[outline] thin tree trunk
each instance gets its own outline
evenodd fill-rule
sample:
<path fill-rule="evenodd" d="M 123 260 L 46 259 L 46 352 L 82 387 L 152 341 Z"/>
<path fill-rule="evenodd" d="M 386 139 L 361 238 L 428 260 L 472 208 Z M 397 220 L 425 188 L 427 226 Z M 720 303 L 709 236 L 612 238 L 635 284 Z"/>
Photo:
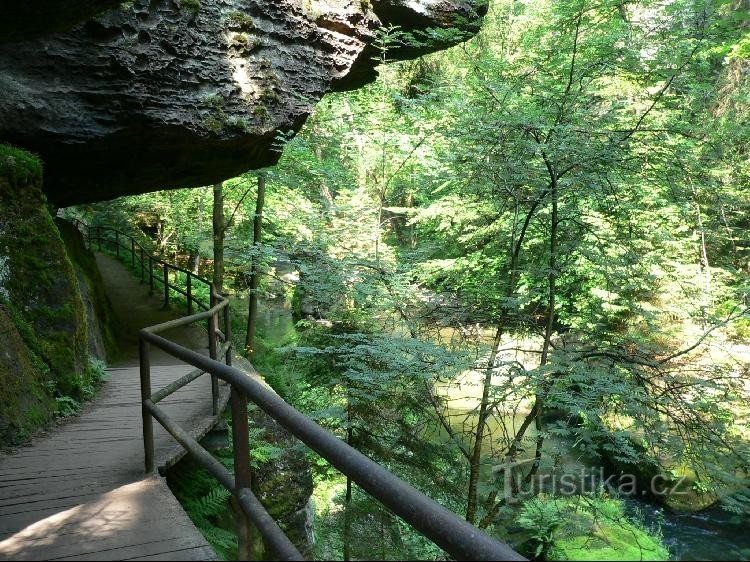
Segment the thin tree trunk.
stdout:
<path fill-rule="evenodd" d="M 551 182 L 548 191 L 552 200 L 552 220 L 550 236 L 550 245 L 548 283 L 548 308 L 545 327 L 545 334 L 540 365 L 547 365 L 551 344 L 551 338 L 553 333 L 556 303 L 557 256 L 559 244 L 558 237 L 559 226 L 558 207 L 558 182 L 553 170 L 550 165 Z M 548 380 L 536 395 L 531 411 L 527 414 L 509 446 L 506 458 L 512 462 L 519 451 L 522 440 L 531 424 L 535 423 L 537 434 L 535 461 L 525 479 L 527 484 L 538 469 L 541 458 L 543 443 L 543 398 L 552 381 Z M 497 492 L 492 492 L 488 498 L 486 504 L 486 512 L 479 524 L 479 528 L 486 528 L 492 523 L 504 500 L 497 500 Z M 516 482 L 512 480 L 512 492 L 517 494 Z M 524 235 L 529 222 L 528 214 L 523 229 Z M 514 256 L 518 256 L 520 252 L 520 246 L 516 246 Z M 517 265 L 517 258 L 511 262 Z"/>
<path fill-rule="evenodd" d="M 706 240 L 706 236 L 701 207 L 696 191 L 693 188 L 693 195 L 696 208 L 697 219 L 697 223 L 700 239 L 699 267 L 704 278 L 704 287 L 703 302 L 701 308 L 701 317 L 702 328 L 705 329 L 708 319 L 708 313 L 712 306 L 712 296 L 710 263 L 708 258 Z"/>
<path fill-rule="evenodd" d="M 260 273 L 259 268 L 260 258 L 257 254 L 262 238 L 262 218 L 265 196 L 266 179 L 265 174 L 258 175 L 258 189 L 255 213 L 253 223 L 253 248 L 254 252 L 251 261 L 251 270 L 249 287 L 248 312 L 245 347 L 247 357 L 251 359 L 255 350 L 255 341 L 258 311 L 258 290 Z"/>
<path fill-rule="evenodd" d="M 498 326 L 483 383 L 483 395 L 481 401 L 473 447 L 469 461 L 469 485 L 467 495 L 467 502 L 466 521 L 474 525 L 477 516 L 478 494 L 478 486 L 481 469 L 481 457 L 487 418 L 489 414 L 489 395 L 492 384 L 492 373 L 502 338 L 505 318 L 501 317 L 498 321 Z M 516 283 L 519 277 L 518 266 L 523 245 L 530 223 L 543 199 L 551 192 L 552 186 L 548 186 L 533 203 L 526 214 L 517 239 L 510 249 L 510 278 L 506 294 L 509 298 L 515 294 Z M 524 422 L 520 431 L 524 434 L 527 426 L 533 419 Z M 514 449 L 515 441 L 511 444 L 510 451 Z"/>
<path fill-rule="evenodd" d="M 556 292 L 558 241 L 558 229 L 559 225 L 558 210 L 558 188 L 557 181 L 553 179 L 551 192 L 552 208 L 552 215 L 550 237 L 549 269 L 548 278 L 548 307 L 543 347 L 540 362 L 541 367 L 548 363 L 556 309 Z M 544 430 L 543 416 L 545 395 L 552 383 L 551 379 L 544 382 L 541 391 L 536 395 L 535 404 L 536 415 L 535 420 L 537 435 L 535 455 L 535 459 L 526 478 L 528 484 L 540 466 L 544 441 Z"/>
<path fill-rule="evenodd" d="M 492 384 L 492 377 L 495 363 L 502 336 L 502 327 L 498 327 L 496 333 L 485 373 L 483 384 L 483 393 L 480 405 L 474 442 L 469 467 L 470 471 L 466 515 L 466 522 L 474 524 L 476 519 L 478 486 L 481 468 L 482 448 L 486 423 L 489 413 L 489 396 Z"/>
<path fill-rule="evenodd" d="M 346 491 L 344 511 L 343 555 L 343 560 L 347 562 L 351 559 L 351 522 L 352 515 L 351 511 L 352 503 L 352 479 L 347 475 L 346 482 Z M 352 430 L 352 411 L 350 399 L 348 397 L 347 402 L 347 434 L 346 441 L 351 446 L 353 433 Z"/>
<path fill-rule="evenodd" d="M 224 279 L 224 252 L 225 226 L 223 188 L 222 182 L 213 186 L 213 257 L 214 261 L 213 276 L 213 284 L 215 288 L 219 293 L 223 293 Z"/>

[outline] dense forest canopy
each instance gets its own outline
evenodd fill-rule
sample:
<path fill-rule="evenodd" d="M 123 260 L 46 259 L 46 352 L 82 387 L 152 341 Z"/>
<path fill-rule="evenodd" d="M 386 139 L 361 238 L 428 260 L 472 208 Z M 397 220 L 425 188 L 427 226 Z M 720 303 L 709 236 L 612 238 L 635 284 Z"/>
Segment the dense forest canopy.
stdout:
<path fill-rule="evenodd" d="M 578 480 L 566 494 L 551 486 L 582 468 L 632 475 L 637 492 L 682 512 L 719 505 L 743 518 L 749 510 L 750 283 L 749 97 L 750 21 L 745 0 L 492 0 L 480 35 L 457 47 L 410 62 L 390 63 L 389 50 L 395 45 L 419 45 L 420 38 L 394 27 L 379 36 L 380 79 L 364 89 L 326 96 L 297 137 L 279 139 L 280 164 L 261 173 L 251 172 L 212 188 L 160 192 L 69 210 L 93 222 L 122 225 L 196 271 L 212 270 L 217 240 L 222 241 L 226 285 L 243 311 L 243 296 L 257 271 L 256 291 L 272 311 L 286 301 L 296 320 L 282 335 L 260 330 L 248 353 L 280 395 L 474 524 L 511 543 L 527 555 L 551 559 L 602 557 L 659 559 L 668 556 L 660 531 L 634 516 L 615 489 L 600 482 L 588 491 Z M 318 509 L 318 554 L 322 557 L 434 557 L 435 549 L 318 460 L 315 481 L 326 503 Z M 213 209 L 219 193 L 219 240 Z"/>

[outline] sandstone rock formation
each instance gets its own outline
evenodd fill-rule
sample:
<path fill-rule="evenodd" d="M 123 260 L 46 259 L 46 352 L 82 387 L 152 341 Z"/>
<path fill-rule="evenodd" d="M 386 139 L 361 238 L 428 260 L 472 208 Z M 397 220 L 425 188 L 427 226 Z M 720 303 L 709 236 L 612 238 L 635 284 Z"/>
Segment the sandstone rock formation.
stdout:
<path fill-rule="evenodd" d="M 389 58 L 408 57 L 448 46 L 476 33 L 485 1 L 474 0 L 134 0 L 66 30 L 28 41 L 0 42 L 0 139 L 39 153 L 45 165 L 45 190 L 50 200 L 60 206 L 161 189 L 207 185 L 278 160 L 278 134 L 298 130 L 321 97 L 328 91 L 357 87 L 375 78 L 372 43 L 379 28 L 393 24 L 419 38 L 418 45 L 404 45 L 389 52 Z M 450 29 L 450 33 L 428 33 L 430 28 Z"/>

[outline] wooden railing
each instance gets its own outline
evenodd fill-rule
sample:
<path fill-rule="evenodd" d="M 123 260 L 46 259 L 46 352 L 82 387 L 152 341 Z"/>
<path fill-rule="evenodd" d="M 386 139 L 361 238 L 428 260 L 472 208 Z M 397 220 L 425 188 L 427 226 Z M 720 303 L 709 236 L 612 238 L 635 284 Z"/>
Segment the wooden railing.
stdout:
<path fill-rule="evenodd" d="M 364 490 L 457 560 L 525 560 L 507 545 L 492 538 L 417 490 L 298 411 L 257 380 L 232 366 L 231 325 L 229 300 L 212 289 L 210 306 L 204 311 L 141 330 L 139 335 L 143 433 L 146 473 L 154 471 L 153 419 L 157 420 L 187 452 L 195 460 L 231 492 L 239 513 L 238 522 L 239 557 L 243 560 L 252 559 L 253 528 L 278 560 L 303 560 L 302 556 L 251 491 L 251 473 L 249 444 L 248 399 L 289 432 L 355 482 Z M 211 374 L 213 406 L 216 411 L 219 379 L 229 384 L 234 454 L 234 475 L 227 469 L 158 406 L 159 402 L 204 374 Z M 150 358 L 152 345 L 192 366 L 194 370 L 160 390 L 152 392 Z M 208 322 L 208 357 L 162 337 L 164 331 L 204 321 Z M 140 264 L 141 278 L 145 281 L 145 251 L 133 238 L 114 229 L 87 226 L 79 221 L 77 226 L 87 232 L 89 244 L 102 244 L 104 233 L 114 233 L 115 247 L 120 249 L 122 237 L 130 241 L 130 260 L 134 269 Z M 169 268 L 190 273 L 149 255 L 149 280 L 153 283 L 153 263 L 161 264 L 164 277 L 165 305 L 169 303 L 169 289 L 187 296 L 190 311 L 191 291 L 175 287 L 168 279 Z M 194 275 L 193 279 L 209 282 Z M 223 320 L 223 331 L 218 328 Z"/>

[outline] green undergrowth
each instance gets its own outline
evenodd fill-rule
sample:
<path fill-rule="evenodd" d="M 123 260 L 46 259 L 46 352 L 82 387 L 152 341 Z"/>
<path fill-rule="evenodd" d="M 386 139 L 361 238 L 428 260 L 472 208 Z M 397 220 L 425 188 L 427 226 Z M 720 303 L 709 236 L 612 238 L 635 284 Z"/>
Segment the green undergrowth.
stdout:
<path fill-rule="evenodd" d="M 669 560 L 669 552 L 663 544 L 659 530 L 646 528 L 642 523 L 626 516 L 622 502 L 616 499 L 599 496 L 578 496 L 559 498 L 540 496 L 524 503 L 516 523 L 530 535 L 527 554 L 537 558 L 552 560 Z"/>
<path fill-rule="evenodd" d="M 0 177 L 6 178 L 11 184 L 16 186 L 29 185 L 37 185 L 41 183 L 42 175 L 42 166 L 41 162 L 37 156 L 21 149 L 5 144 L 0 144 Z"/>
<path fill-rule="evenodd" d="M 223 560 L 236 560 L 238 555 L 238 547 L 236 529 L 237 524 L 231 504 L 231 495 L 213 476 L 189 456 L 168 471 L 167 481 L 170 488 L 196 527 Z M 263 466 L 279 458 L 282 451 L 264 437 L 265 431 L 250 420 L 250 463 L 253 470 L 257 470 Z M 234 471 L 234 455 L 232 446 L 211 450 L 213 457 L 229 470 Z M 228 413 L 224 418 L 228 426 L 228 431 L 231 435 L 231 417 Z M 273 514 L 274 506 L 265 506 Z"/>
<path fill-rule="evenodd" d="M 188 457 L 180 462 L 168 472 L 167 479 L 170 488 L 196 527 L 223 560 L 237 559 L 237 539 L 233 514 L 231 508 L 231 495 L 223 486 L 195 461 Z M 233 462 L 231 449 L 224 448 L 213 452 L 213 456 L 227 468 L 231 469 Z"/>
<path fill-rule="evenodd" d="M 64 418 L 79 415 L 84 404 L 94 398 L 99 387 L 107 380 L 106 367 L 106 363 L 96 358 L 90 358 L 88 365 L 84 372 L 80 378 L 78 391 L 76 394 L 81 398 L 75 398 L 68 395 L 60 395 L 55 398 L 55 413 L 58 418 Z"/>

